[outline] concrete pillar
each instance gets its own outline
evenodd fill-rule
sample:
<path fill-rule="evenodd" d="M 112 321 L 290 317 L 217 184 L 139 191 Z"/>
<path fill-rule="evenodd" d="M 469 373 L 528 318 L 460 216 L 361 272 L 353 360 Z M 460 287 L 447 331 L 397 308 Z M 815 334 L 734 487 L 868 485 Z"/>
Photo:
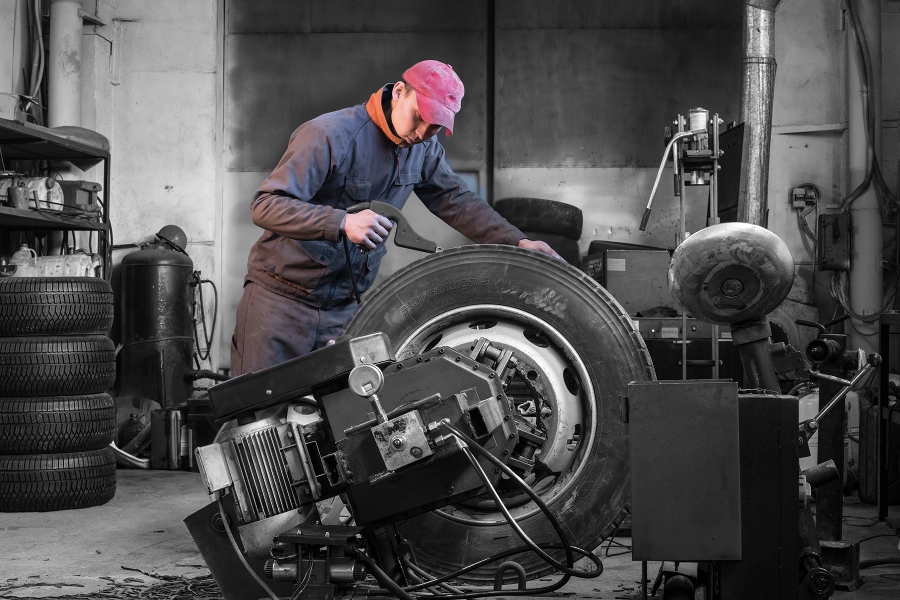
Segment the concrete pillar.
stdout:
<path fill-rule="evenodd" d="M 83 23 L 79 12 L 82 8 L 82 0 L 52 0 L 51 8 L 47 73 L 48 79 L 48 127 L 57 127 L 66 125 L 81 126 L 82 52 L 82 33 Z"/>
<path fill-rule="evenodd" d="M 873 146 L 878 155 L 882 155 L 881 90 L 881 0 L 854 0 L 853 5 L 857 21 L 863 32 L 868 47 L 872 65 L 873 87 L 867 91 L 865 74 L 856 39 L 848 20 L 847 32 L 848 72 L 847 87 L 849 128 L 848 133 L 849 154 L 848 161 L 849 190 L 855 189 L 865 178 L 872 161 L 868 140 L 869 133 L 865 117 L 869 104 L 868 94 L 872 95 L 875 122 Z M 849 209 L 853 230 L 853 250 L 849 280 L 850 306 L 856 314 L 864 316 L 876 313 L 883 306 L 882 280 L 883 230 L 879 198 L 874 181 L 866 191 L 851 204 Z M 847 328 L 849 349 L 861 348 L 869 353 L 879 350 L 879 323 L 852 319 L 852 326 Z"/>

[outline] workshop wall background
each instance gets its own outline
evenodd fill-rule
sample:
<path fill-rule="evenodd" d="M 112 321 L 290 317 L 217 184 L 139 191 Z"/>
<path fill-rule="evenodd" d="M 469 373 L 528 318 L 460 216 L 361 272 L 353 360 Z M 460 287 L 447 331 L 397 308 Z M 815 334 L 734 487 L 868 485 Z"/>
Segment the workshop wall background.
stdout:
<path fill-rule="evenodd" d="M 250 222 L 248 208 L 252 193 L 279 157 L 293 128 L 308 117 L 359 102 L 423 54 L 452 63 L 468 86 L 456 136 L 443 141 L 454 166 L 483 188 L 486 182 L 487 2 L 415 3 L 387 0 L 375 2 L 283 2 L 271 0 L 84 0 L 85 9 L 110 23 L 109 27 L 84 26 L 83 125 L 103 133 L 112 141 L 112 219 L 117 245 L 137 244 L 171 221 L 186 229 L 195 266 L 219 285 L 222 295 L 212 366 L 228 366 L 230 337 L 248 250 L 259 233 Z M 618 0 L 568 2 L 496 0 L 495 198 L 529 195 L 571 202 L 586 211 L 582 252 L 593 238 L 672 245 L 678 210 L 666 176 L 646 234 L 636 228 L 662 151 L 662 130 L 676 114 L 697 105 L 719 112 L 726 121 L 737 119 L 740 76 L 741 1 L 632 3 Z M 846 193 L 846 48 L 839 2 L 783 0 L 776 14 L 776 80 L 769 190 L 769 226 L 789 244 L 802 275 L 784 308 L 814 319 L 817 287 L 811 244 L 804 239 L 786 199 L 790 188 L 802 182 L 816 183 L 826 204 Z M 900 155 L 900 83 L 893 76 L 900 65 L 900 2 L 882 0 L 884 138 L 881 160 L 888 184 L 896 190 Z M 0 2 L 0 93 L 23 93 L 22 71 L 28 58 L 23 0 Z M 435 219 L 413 198 L 405 212 L 428 234 L 447 247 L 467 241 Z M 381 277 L 417 257 L 414 252 L 392 248 Z M 674 45 L 676 70 L 649 66 Z M 689 212 L 689 231 L 702 226 L 702 210 Z M 691 189 L 688 206 L 701 207 L 706 195 Z M 604 85 L 600 74 L 613 76 L 614 85 Z M 130 249 L 116 251 L 117 261 Z"/>
<path fill-rule="evenodd" d="M 217 188 L 216 120 L 217 114 L 217 0 L 83 0 L 84 10 L 99 17 L 107 26 L 84 25 L 82 43 L 82 126 L 103 133 L 111 142 L 111 171 L 110 210 L 115 246 L 114 265 L 141 242 L 150 241 L 162 226 L 172 223 L 184 229 L 189 240 L 187 250 L 197 270 L 218 283 L 219 250 L 215 243 L 220 203 Z M 6 0 L 0 4 L 0 27 L 15 22 L 15 39 L 27 39 L 26 0 Z M 18 64 L 10 68 L 13 79 L 7 91 L 23 93 L 23 84 L 18 76 L 31 56 L 17 47 Z M 101 167 L 87 172 L 85 178 L 103 182 Z M 0 75 L 0 85 L 7 85 L 6 60 Z M 211 312 L 212 298 L 203 298 Z M 10 56 L 3 47 L 0 56 Z"/>
<path fill-rule="evenodd" d="M 302 122 L 322 113 L 365 101 L 378 86 L 397 80 L 404 68 L 421 59 L 434 58 L 453 64 L 467 87 L 454 136 L 441 139 L 452 165 L 487 193 L 489 158 L 494 158 L 495 198 L 529 195 L 577 204 L 586 213 L 582 252 L 593 238 L 674 245 L 678 207 L 665 192 L 660 195 L 648 233 L 637 236 L 637 224 L 661 156 L 663 129 L 676 114 L 697 105 L 720 111 L 725 119 L 736 119 L 739 106 L 742 4 L 690 0 L 662 3 L 634 3 L 618 0 L 595 2 L 515 1 L 509 0 L 419 4 L 411 11 L 407 1 L 286 3 L 275 0 L 228 0 L 225 7 L 225 151 L 223 244 L 241 261 L 260 232 L 249 221 L 247 207 L 255 189 L 280 158 L 291 132 Z M 446 248 L 470 242 L 430 215 L 414 197 L 404 211 L 422 233 Z M 225 299 L 223 331 L 230 331 L 244 271 L 223 267 Z M 420 255 L 391 246 L 382 266 L 379 282 Z M 490 114 L 488 77 L 494 69 L 494 110 Z M 489 39 L 490 8 L 495 6 L 494 39 Z M 490 42 L 495 46 L 493 66 L 487 53 Z M 691 212 L 692 226 L 706 209 Z"/>

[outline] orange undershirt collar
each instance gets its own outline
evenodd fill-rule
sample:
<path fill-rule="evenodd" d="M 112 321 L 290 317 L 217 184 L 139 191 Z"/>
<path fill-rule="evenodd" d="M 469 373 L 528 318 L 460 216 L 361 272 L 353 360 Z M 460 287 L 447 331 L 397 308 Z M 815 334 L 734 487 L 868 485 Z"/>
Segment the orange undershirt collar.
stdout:
<path fill-rule="evenodd" d="M 382 105 L 382 99 L 385 88 L 381 88 L 372 94 L 366 105 L 366 109 L 368 114 L 373 121 L 394 144 L 401 145 L 403 140 L 394 135 L 386 119 Z"/>

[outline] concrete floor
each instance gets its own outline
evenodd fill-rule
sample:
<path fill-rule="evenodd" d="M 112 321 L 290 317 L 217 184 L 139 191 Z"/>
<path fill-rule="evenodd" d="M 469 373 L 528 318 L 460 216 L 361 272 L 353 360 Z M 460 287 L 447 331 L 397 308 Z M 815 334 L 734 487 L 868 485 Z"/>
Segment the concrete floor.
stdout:
<path fill-rule="evenodd" d="M 198 474 L 185 472 L 120 470 L 118 474 L 118 490 L 114 499 L 104 506 L 81 510 L 44 513 L 0 513 L 0 598 L 74 598 L 108 589 L 112 583 L 132 586 L 135 591 L 161 581 L 146 574 L 193 578 L 208 574 L 202 559 L 182 522 L 184 518 L 206 504 L 208 500 Z M 602 600 L 631 600 L 639 598 L 640 563 L 631 562 L 629 553 L 607 558 L 601 553 L 605 568 L 603 576 L 592 580 L 574 580 L 554 595 Z M 886 534 L 862 543 L 862 560 L 899 556 L 898 539 L 884 523 L 873 523 L 876 508 L 847 499 L 845 537 L 851 540 Z M 900 565 L 865 570 L 866 583 L 854 592 L 836 592 L 835 599 L 877 600 L 900 600 Z M 900 507 L 891 507 L 891 518 L 900 519 Z M 651 579 L 659 564 L 650 564 Z M 616 541 L 628 543 L 627 537 Z"/>

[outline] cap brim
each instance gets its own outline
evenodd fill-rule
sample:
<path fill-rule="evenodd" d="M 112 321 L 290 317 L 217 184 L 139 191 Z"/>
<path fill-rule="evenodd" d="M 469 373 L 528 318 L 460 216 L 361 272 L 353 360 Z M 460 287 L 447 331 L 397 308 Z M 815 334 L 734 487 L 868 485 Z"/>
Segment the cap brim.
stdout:
<path fill-rule="evenodd" d="M 417 93 L 417 102 L 419 113 L 424 121 L 430 124 L 436 124 L 444 127 L 447 136 L 452 135 L 455 113 L 444 105 L 420 93 Z"/>

